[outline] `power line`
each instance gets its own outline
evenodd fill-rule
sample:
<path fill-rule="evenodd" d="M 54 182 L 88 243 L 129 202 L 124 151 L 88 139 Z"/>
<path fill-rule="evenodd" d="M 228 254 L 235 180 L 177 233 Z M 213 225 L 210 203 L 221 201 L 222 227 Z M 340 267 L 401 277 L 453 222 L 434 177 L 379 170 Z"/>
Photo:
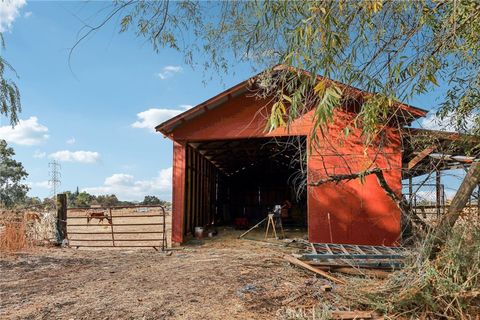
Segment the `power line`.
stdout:
<path fill-rule="evenodd" d="M 61 172 L 60 174 L 61 165 L 55 160 L 53 160 L 53 161 L 49 163 L 49 174 L 50 178 L 48 182 L 51 189 L 53 198 L 55 199 L 57 194 L 58 189 L 61 184 L 60 177 L 61 179 Z"/>

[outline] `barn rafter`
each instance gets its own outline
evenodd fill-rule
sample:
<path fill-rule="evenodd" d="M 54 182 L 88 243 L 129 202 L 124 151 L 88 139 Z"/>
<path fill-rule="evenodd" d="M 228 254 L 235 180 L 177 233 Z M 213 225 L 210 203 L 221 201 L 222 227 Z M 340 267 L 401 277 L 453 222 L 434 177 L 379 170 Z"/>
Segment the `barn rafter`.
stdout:
<path fill-rule="evenodd" d="M 404 128 L 402 131 L 403 151 L 402 160 L 402 175 L 404 179 L 426 174 L 430 172 L 447 170 L 468 168 L 474 162 L 480 161 L 480 139 L 474 136 L 450 132 L 430 130 L 414 128 Z"/>

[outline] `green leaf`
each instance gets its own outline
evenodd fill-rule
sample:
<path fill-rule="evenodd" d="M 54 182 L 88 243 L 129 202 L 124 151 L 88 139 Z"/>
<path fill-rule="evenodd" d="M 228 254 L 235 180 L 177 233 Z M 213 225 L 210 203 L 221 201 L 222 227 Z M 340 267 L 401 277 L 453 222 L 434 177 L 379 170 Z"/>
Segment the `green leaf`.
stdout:
<path fill-rule="evenodd" d="M 436 86 L 440 86 L 439 85 L 436 78 L 433 74 L 428 74 L 427 77 L 428 80 Z"/>

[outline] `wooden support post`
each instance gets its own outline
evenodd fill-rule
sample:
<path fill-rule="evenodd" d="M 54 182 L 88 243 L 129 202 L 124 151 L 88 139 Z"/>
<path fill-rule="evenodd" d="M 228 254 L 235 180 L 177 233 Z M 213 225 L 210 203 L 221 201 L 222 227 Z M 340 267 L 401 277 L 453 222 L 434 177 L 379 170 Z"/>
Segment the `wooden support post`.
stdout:
<path fill-rule="evenodd" d="M 110 224 L 111 228 L 112 244 L 114 248 L 115 246 L 115 242 L 113 226 L 112 210 L 113 209 L 109 208 Z"/>
<path fill-rule="evenodd" d="M 191 161 L 192 150 L 190 146 L 187 146 L 186 155 L 186 166 L 185 164 L 186 172 L 185 195 L 185 200 L 184 223 L 184 227 L 183 234 L 186 236 L 191 229 L 191 223 L 192 201 L 192 159 Z"/>
<path fill-rule="evenodd" d="M 409 186 L 409 203 L 412 210 L 413 208 L 413 180 L 411 175 L 408 180 Z"/>
<path fill-rule="evenodd" d="M 192 148 L 192 170 L 193 174 L 192 195 L 193 193 L 192 212 L 191 210 L 192 217 L 191 221 L 192 225 L 191 230 L 190 229 L 192 235 L 194 235 L 194 229 L 196 225 L 197 227 L 197 214 L 198 192 L 197 183 L 198 179 L 197 160 L 196 150 L 195 152 Z"/>
<path fill-rule="evenodd" d="M 198 151 L 195 151 L 195 162 L 196 178 L 195 191 L 196 195 L 195 212 L 195 217 L 194 228 L 200 226 L 200 211 L 201 195 L 200 184 L 201 180 L 200 163 L 200 157 Z M 193 229 L 193 233 L 194 231 L 196 229 Z"/>
<path fill-rule="evenodd" d="M 477 214 L 480 218 L 480 184 L 478 185 L 477 186 Z"/>
<path fill-rule="evenodd" d="M 202 182 L 201 186 L 202 194 L 202 208 L 201 213 L 202 211 L 201 220 L 201 225 L 204 226 L 208 224 L 206 205 L 207 207 L 207 184 L 206 186 L 207 176 L 206 172 L 207 166 L 206 159 L 202 156 L 201 155 L 202 163 Z"/>
<path fill-rule="evenodd" d="M 57 230 L 57 242 L 58 244 L 62 244 L 65 239 L 67 239 L 67 201 L 66 194 L 58 194 L 57 197 L 56 201 L 57 217 L 57 222 L 56 226 Z"/>
<path fill-rule="evenodd" d="M 441 185 L 441 174 L 439 170 L 436 170 L 435 182 L 436 190 L 436 207 L 437 217 L 440 216 L 441 210 L 441 192 L 442 194 Z"/>
<path fill-rule="evenodd" d="M 168 246 L 168 241 L 166 235 L 166 227 L 165 214 L 166 216 L 165 210 L 162 206 L 161 208 L 162 222 L 163 226 L 162 224 L 162 251 L 166 251 L 165 250 Z"/>

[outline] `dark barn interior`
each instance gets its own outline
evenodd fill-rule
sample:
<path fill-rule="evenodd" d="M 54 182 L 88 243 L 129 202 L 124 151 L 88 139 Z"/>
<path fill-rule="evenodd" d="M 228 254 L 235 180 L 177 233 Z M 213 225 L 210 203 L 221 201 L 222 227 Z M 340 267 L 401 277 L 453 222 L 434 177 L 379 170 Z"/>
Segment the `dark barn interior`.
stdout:
<path fill-rule="evenodd" d="M 222 225 L 227 225 L 245 228 L 251 226 L 265 218 L 275 205 L 282 205 L 289 203 L 282 212 L 282 220 L 284 227 L 292 227 L 301 228 L 307 226 L 306 167 L 306 138 L 302 136 L 277 138 L 257 138 L 234 140 L 222 140 L 195 142 L 188 143 L 186 157 L 184 234 L 193 234 L 195 226 Z"/>

